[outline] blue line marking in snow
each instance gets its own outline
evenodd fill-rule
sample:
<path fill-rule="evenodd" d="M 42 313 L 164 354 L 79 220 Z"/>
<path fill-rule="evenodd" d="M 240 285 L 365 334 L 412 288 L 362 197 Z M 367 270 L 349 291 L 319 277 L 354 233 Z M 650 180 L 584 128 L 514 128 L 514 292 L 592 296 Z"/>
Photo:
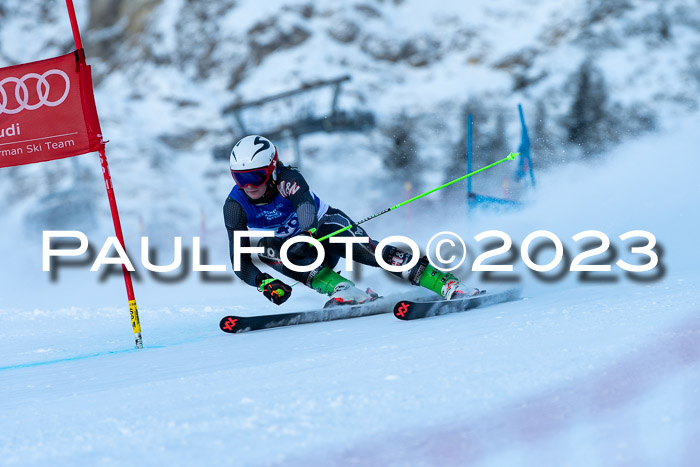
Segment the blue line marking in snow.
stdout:
<path fill-rule="evenodd" d="M 93 354 L 82 355 L 53 360 L 29 363 L 20 364 L 0 367 L 0 371 L 4 371 L 17 369 L 28 368 L 65 362 L 69 362 L 82 360 L 90 358 L 108 355 L 124 353 L 129 353 L 138 351 L 140 349 L 132 348 L 127 349 L 123 349 L 92 353 Z M 162 348 L 166 346 L 145 346 L 142 350 L 158 348 Z"/>
<path fill-rule="evenodd" d="M 89 354 L 46 361 L 36 362 L 5 366 L 0 367 L 0 371 L 4 371 L 27 368 L 66 362 L 77 361 L 95 357 L 117 354 L 135 352 L 140 349 L 132 348 L 99 352 Z M 142 350 L 166 348 L 171 346 L 197 342 L 214 336 L 216 334 L 207 334 L 179 341 L 164 345 L 144 345 Z"/>

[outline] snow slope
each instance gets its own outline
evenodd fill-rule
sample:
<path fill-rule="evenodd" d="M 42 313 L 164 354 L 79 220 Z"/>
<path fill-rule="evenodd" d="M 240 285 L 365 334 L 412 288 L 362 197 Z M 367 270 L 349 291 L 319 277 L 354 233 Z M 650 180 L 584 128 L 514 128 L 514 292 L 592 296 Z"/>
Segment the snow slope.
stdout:
<path fill-rule="evenodd" d="M 134 351 L 121 285 L 114 277 L 101 286 L 86 267 L 65 272 L 55 285 L 39 269 L 37 250 L 2 247 L 3 258 L 27 257 L 13 270 L 2 268 L 4 304 L 0 316 L 0 460 L 7 465 L 227 464 L 232 465 L 696 465 L 700 457 L 696 441 L 700 431 L 700 271 L 694 237 L 698 224 L 695 146 L 697 120 L 670 133 L 654 135 L 609 157 L 597 169 L 567 168 L 543 176 L 529 208 L 512 214 L 477 215 L 467 227 L 432 210 L 431 217 L 442 218 L 417 233 L 427 237 L 444 226 L 469 235 L 489 228 L 502 228 L 518 242 L 534 228 L 548 228 L 561 237 L 594 227 L 613 237 L 632 227 L 650 230 L 664 246 L 665 275 L 654 281 L 641 284 L 621 275 L 616 282 L 582 284 L 572 276 L 550 284 L 523 273 L 525 300 L 418 322 L 401 322 L 387 315 L 238 335 L 224 335 L 216 327 L 224 313 L 264 312 L 275 309 L 251 289 L 238 285 L 202 285 L 194 279 L 173 286 L 145 281 L 137 286 L 146 349 Z M 306 308 L 320 302 L 315 294 L 297 288 L 287 310 Z M 382 290 L 398 286 L 376 273 L 367 273 L 361 281 Z M 672 155 L 674 165 L 658 161 L 661 153 Z M 376 233 L 392 229 L 390 225 L 376 221 Z"/>
<path fill-rule="evenodd" d="M 188 465 L 210 463 L 249 465 L 279 462 L 302 465 L 348 464 L 357 457 L 359 465 L 463 464 L 466 459 L 489 466 L 516 462 L 579 465 L 645 464 L 688 465 L 698 457 L 692 438 L 700 430 L 699 378 L 700 360 L 697 286 L 699 274 L 641 288 L 633 285 L 531 297 L 522 302 L 420 322 L 404 323 L 387 315 L 244 335 L 222 335 L 215 328 L 223 310 L 164 309 L 143 311 L 148 349 L 135 352 L 124 338 L 123 313 L 116 310 L 82 309 L 3 313 L 0 455 L 8 465 L 91 464 Z"/>

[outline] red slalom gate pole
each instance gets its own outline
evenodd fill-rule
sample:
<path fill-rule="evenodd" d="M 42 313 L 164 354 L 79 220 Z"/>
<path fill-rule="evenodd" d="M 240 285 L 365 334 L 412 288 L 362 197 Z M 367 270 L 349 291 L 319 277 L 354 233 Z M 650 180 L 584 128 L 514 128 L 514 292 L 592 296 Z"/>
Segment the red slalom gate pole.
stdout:
<path fill-rule="evenodd" d="M 116 236 L 123 249 L 125 249 L 125 245 L 117 206 L 105 151 L 104 146 L 99 150 L 101 165 L 110 206 Z M 130 272 L 124 264 L 122 264 L 123 275 L 125 282 L 132 324 L 133 331 L 135 335 L 135 343 L 137 348 L 141 349 L 143 346 L 138 310 L 135 298 L 131 276 Z"/>
<path fill-rule="evenodd" d="M 104 179 L 116 236 L 121 245 L 125 250 L 125 245 L 117 206 L 110 173 L 106 156 L 104 143 L 99 151 L 101 167 Z M 122 265 L 133 331 L 135 335 L 135 344 L 138 349 L 143 348 L 143 344 L 137 305 L 136 303 L 130 271 L 123 265 Z M 76 47 L 79 50 L 83 48 L 73 4 L 73 0 L 66 0 L 67 7 Z"/>
<path fill-rule="evenodd" d="M 74 38 L 76 49 L 83 49 L 82 42 L 80 36 L 78 25 L 75 13 L 73 2 L 72 0 L 66 0 L 67 7 Z"/>

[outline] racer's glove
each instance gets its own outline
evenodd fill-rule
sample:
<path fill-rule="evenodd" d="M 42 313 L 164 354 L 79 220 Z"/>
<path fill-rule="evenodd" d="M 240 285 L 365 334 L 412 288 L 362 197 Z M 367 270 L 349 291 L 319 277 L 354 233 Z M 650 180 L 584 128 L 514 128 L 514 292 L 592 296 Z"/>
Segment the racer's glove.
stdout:
<path fill-rule="evenodd" d="M 290 298 L 292 292 L 292 288 L 280 280 L 274 278 L 265 273 L 258 285 L 258 290 L 269 300 L 276 305 L 280 305 Z"/>

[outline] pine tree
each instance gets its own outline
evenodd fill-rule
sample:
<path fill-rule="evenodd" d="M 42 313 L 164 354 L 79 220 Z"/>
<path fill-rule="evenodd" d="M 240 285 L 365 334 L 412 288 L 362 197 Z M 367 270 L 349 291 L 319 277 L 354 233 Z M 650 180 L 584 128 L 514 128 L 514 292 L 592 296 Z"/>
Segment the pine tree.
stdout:
<path fill-rule="evenodd" d="M 495 157 L 500 154 L 508 153 L 508 148 L 506 140 L 506 134 L 505 113 L 502 108 L 498 108 L 495 118 L 494 127 L 492 131 L 487 135 L 488 139 L 485 145 L 487 151 L 491 158 Z"/>
<path fill-rule="evenodd" d="M 534 122 L 530 136 L 532 151 L 538 155 L 532 159 L 539 164 L 546 166 L 552 163 L 555 157 L 553 146 L 552 136 L 547 125 L 548 116 L 545 104 L 542 100 L 538 100 L 535 111 Z"/>
<path fill-rule="evenodd" d="M 568 114 L 565 118 L 564 125 L 570 142 L 581 147 L 585 158 L 590 157 L 602 151 L 610 140 L 610 133 L 613 129 L 613 121 L 607 112 L 608 96 L 607 87 L 603 75 L 590 61 L 586 59 L 574 75 L 575 96 Z"/>
<path fill-rule="evenodd" d="M 453 145 L 445 171 L 445 180 L 455 179 L 454 174 L 464 174 L 467 166 L 466 158 L 467 148 L 467 138 L 468 116 L 472 115 L 473 120 L 472 135 L 473 164 L 479 165 L 482 157 L 485 157 L 483 150 L 485 146 L 486 140 L 481 133 L 481 129 L 487 125 L 489 119 L 489 115 L 486 108 L 478 98 L 470 98 L 464 105 L 462 110 L 459 131 L 460 139 Z"/>
<path fill-rule="evenodd" d="M 419 180 L 421 166 L 417 150 L 417 144 L 414 136 L 415 126 L 415 120 L 402 111 L 389 125 L 380 130 L 385 139 L 383 162 L 384 166 L 390 174 L 393 179 L 402 182 L 409 182 L 415 187 Z"/>

